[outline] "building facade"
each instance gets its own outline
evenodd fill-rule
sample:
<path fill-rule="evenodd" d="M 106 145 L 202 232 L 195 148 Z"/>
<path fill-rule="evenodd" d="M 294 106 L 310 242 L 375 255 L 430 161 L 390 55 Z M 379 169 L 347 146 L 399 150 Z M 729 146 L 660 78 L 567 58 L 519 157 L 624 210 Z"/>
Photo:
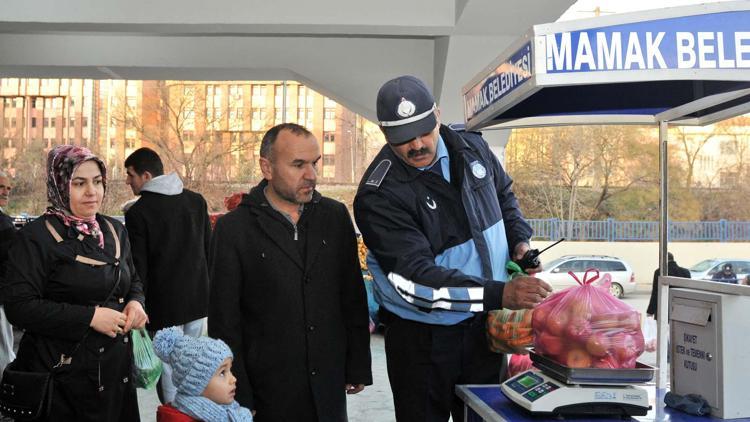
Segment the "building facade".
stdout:
<path fill-rule="evenodd" d="M 302 84 L 290 81 L 154 81 L 4 78 L 0 80 L 0 142 L 2 166 L 14 174 L 19 155 L 34 148 L 46 150 L 57 144 L 85 145 L 106 158 L 113 178 L 123 178 L 122 161 L 135 149 L 146 146 L 156 149 L 166 158 L 168 165 L 186 177 L 212 181 L 253 180 L 260 177 L 257 158 L 261 137 L 271 126 L 283 122 L 298 123 L 308 128 L 319 141 L 322 155 L 318 175 L 324 183 L 357 183 L 365 168 L 384 141 L 376 125 Z"/>

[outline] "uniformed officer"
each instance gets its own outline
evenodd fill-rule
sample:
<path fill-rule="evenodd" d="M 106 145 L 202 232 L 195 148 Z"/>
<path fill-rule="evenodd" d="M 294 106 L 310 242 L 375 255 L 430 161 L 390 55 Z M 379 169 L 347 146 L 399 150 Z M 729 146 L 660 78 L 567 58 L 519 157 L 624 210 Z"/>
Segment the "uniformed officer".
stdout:
<path fill-rule="evenodd" d="M 398 421 L 447 421 L 451 413 L 455 422 L 463 420 L 462 404 L 454 393 L 454 385 L 498 383 L 505 356 L 489 352 L 484 325 L 487 311 L 502 308 L 531 308 L 545 298 L 551 290 L 548 284 L 534 277 L 521 277 L 507 283 L 505 264 L 511 257 L 520 258 L 528 249 L 532 230 L 523 217 L 511 188 L 512 182 L 479 133 L 454 130 L 441 124 L 439 110 L 430 91 L 422 81 L 412 76 L 402 76 L 384 83 L 377 96 L 377 117 L 387 142 L 365 173 L 354 201 L 355 217 L 369 251 L 368 264 L 374 278 L 374 293 L 380 304 L 386 326 L 385 342 L 388 372 Z"/>

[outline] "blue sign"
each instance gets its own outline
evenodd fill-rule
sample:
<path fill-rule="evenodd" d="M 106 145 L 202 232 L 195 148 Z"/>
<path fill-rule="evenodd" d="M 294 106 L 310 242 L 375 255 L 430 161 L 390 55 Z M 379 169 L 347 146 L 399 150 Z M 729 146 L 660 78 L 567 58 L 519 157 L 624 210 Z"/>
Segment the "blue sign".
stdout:
<path fill-rule="evenodd" d="M 527 43 L 509 57 L 509 59 L 501 64 L 479 83 L 472 87 L 464 96 L 465 116 L 468 121 L 507 95 L 530 78 L 532 73 L 532 64 L 531 43 Z"/>
<path fill-rule="evenodd" d="M 750 11 L 734 11 L 672 18 L 545 35 L 546 49 L 546 73 L 667 69 L 750 69 Z"/>

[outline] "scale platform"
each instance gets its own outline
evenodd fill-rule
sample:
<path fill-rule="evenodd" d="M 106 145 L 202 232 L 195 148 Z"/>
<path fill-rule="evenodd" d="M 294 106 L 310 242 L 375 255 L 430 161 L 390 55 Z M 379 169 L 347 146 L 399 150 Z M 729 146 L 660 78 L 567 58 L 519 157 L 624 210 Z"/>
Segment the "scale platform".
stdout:
<path fill-rule="evenodd" d="M 501 390 L 508 398 L 533 414 L 645 416 L 650 409 L 647 391 L 643 388 L 632 385 L 652 381 L 654 368 L 640 363 L 632 369 L 569 368 L 545 357 L 531 352 L 531 359 L 540 370 L 529 370 L 512 378 L 501 384 Z"/>

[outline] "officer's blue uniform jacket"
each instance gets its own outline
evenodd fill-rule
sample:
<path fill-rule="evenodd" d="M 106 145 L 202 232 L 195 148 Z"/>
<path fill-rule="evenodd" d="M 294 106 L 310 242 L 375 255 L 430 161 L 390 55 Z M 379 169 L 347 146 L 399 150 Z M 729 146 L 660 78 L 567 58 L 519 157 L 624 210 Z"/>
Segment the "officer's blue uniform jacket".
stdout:
<path fill-rule="evenodd" d="M 442 125 L 439 132 L 449 153 L 450 177 L 444 178 L 440 171 L 420 170 L 405 164 L 386 144 L 365 173 L 354 201 L 354 213 L 358 227 L 369 250 L 368 265 L 374 279 L 375 298 L 385 309 L 403 318 L 432 324 L 453 325 L 472 316 L 474 312 L 481 312 L 500 308 L 504 282 L 507 278 L 505 264 L 509 259 L 509 253 L 519 242 L 527 242 L 533 232 L 519 210 L 517 201 L 511 190 L 512 181 L 478 132 L 458 132 Z"/>

